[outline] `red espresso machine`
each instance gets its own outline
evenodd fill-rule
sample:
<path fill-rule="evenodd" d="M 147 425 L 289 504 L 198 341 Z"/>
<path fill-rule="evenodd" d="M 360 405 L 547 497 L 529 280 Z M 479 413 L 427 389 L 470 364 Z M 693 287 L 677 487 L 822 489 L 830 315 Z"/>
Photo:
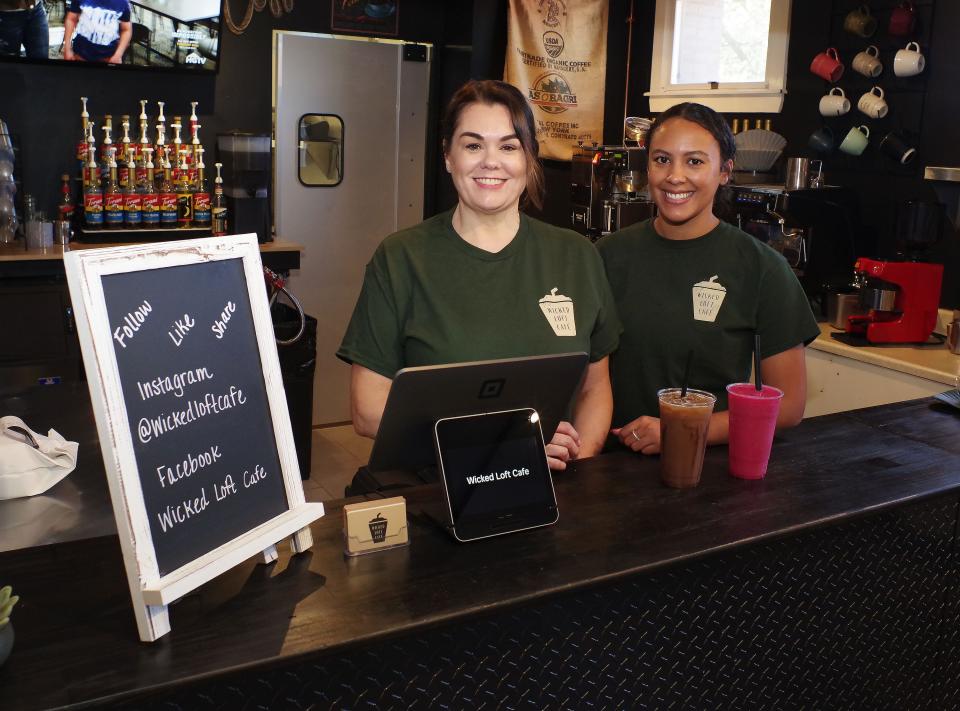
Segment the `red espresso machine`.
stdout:
<path fill-rule="evenodd" d="M 890 261 L 859 257 L 854 264 L 854 283 L 860 290 L 860 313 L 848 316 L 846 332 L 864 335 L 869 343 L 926 343 L 936 327 L 944 268 L 942 264 L 921 261 L 921 254 L 941 239 L 945 221 L 945 212 L 942 204 L 920 201 L 902 203 L 897 215 L 896 236 L 898 247 L 898 260 Z"/>

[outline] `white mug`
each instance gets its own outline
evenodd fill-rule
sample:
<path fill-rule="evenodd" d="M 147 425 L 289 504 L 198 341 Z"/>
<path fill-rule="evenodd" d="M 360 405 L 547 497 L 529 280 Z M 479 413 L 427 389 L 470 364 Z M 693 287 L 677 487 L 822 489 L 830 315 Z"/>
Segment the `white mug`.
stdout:
<path fill-rule="evenodd" d="M 842 88 L 838 87 L 833 87 L 828 94 L 824 95 L 820 100 L 819 105 L 819 111 L 822 116 L 840 116 L 849 112 L 851 108 L 851 103 L 846 97 Z"/>
<path fill-rule="evenodd" d="M 925 69 L 925 57 L 920 51 L 919 43 L 911 42 L 906 45 L 906 48 L 898 51 L 895 56 L 894 61 L 894 72 L 896 76 L 903 77 L 908 77 L 920 74 Z"/>
<path fill-rule="evenodd" d="M 884 92 L 882 88 L 878 86 L 874 86 L 867 93 L 863 94 L 858 102 L 858 109 L 869 117 L 878 119 L 883 118 L 887 115 L 889 108 L 887 103 L 884 99 Z"/>
<path fill-rule="evenodd" d="M 879 49 L 875 46 L 870 44 L 867 49 L 858 53 L 854 58 L 852 62 L 852 66 L 854 70 L 863 75 L 872 78 L 878 77 L 882 72 L 883 66 L 879 59 Z"/>

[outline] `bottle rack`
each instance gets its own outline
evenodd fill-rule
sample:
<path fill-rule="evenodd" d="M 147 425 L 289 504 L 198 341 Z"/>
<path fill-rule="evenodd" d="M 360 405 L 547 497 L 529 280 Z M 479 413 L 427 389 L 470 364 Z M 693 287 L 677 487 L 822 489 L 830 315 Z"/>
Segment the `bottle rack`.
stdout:
<path fill-rule="evenodd" d="M 211 227 L 168 228 L 152 229 L 139 228 L 135 229 L 92 229 L 78 224 L 74 230 L 74 240 L 85 243 L 94 244 L 172 241 L 208 237 L 213 233 Z"/>

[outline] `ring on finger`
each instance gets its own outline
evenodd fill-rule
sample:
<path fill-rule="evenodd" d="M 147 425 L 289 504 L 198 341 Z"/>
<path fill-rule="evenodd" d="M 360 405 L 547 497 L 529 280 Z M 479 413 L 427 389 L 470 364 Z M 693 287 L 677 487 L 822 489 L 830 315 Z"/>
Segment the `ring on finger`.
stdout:
<path fill-rule="evenodd" d="M 636 430 L 631 430 L 631 434 L 636 441 L 639 442 L 641 441 L 639 435 L 638 435 Z"/>

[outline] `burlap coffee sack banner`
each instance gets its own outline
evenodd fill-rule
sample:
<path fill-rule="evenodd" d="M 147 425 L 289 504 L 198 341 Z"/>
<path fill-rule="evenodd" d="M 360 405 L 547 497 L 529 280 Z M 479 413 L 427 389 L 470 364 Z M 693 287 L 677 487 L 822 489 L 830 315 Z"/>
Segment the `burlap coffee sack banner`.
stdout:
<path fill-rule="evenodd" d="M 510 0 L 507 49 L 504 80 L 521 90 L 531 104 L 536 120 L 541 157 L 570 161 L 577 140 L 602 142 L 608 13 L 608 0 Z"/>

